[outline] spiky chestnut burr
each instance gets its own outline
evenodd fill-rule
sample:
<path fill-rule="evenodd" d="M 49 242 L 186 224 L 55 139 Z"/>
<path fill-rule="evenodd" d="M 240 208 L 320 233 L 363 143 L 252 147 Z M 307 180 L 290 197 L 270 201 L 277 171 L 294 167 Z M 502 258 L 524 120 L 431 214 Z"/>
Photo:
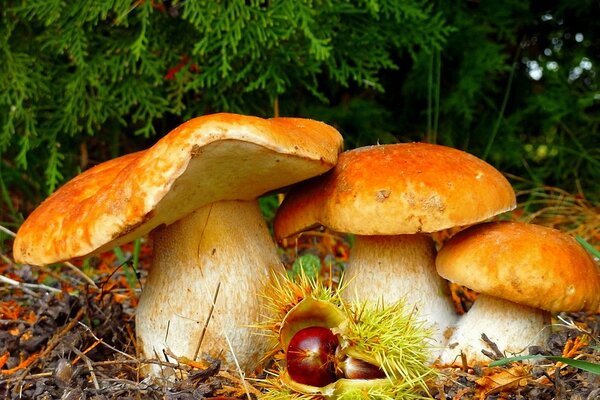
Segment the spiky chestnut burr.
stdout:
<path fill-rule="evenodd" d="M 261 398 L 268 400 L 289 400 L 293 399 L 312 400 L 332 399 L 345 400 L 371 399 L 388 400 L 396 399 L 402 400 L 427 398 L 427 382 L 436 376 L 436 372 L 426 363 L 430 355 L 431 328 L 417 318 L 414 310 L 407 309 L 401 301 L 393 304 L 348 303 L 342 299 L 343 283 L 335 290 L 332 281 L 322 281 L 307 278 L 304 274 L 292 277 L 282 274 L 273 274 L 270 283 L 266 285 L 264 295 L 267 319 L 262 321 L 257 327 L 267 331 L 274 340 L 272 351 L 265 356 L 272 357 L 277 361 L 270 377 L 260 383 L 266 391 Z M 324 386 L 315 386 L 299 383 L 291 377 L 286 366 L 287 350 L 292 339 L 300 330 L 312 327 L 327 328 L 337 337 L 339 344 L 334 355 L 334 361 L 338 380 Z M 367 366 L 363 379 L 356 378 L 357 365 Z"/>

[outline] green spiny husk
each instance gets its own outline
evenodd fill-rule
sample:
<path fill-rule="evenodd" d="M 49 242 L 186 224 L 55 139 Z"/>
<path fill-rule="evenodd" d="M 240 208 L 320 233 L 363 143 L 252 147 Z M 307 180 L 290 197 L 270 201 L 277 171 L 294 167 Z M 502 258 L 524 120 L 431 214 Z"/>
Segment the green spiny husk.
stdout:
<path fill-rule="evenodd" d="M 437 374 L 429 365 L 428 345 L 432 331 L 423 321 L 417 319 L 415 313 L 409 313 L 401 302 L 390 305 L 362 303 L 358 304 L 348 304 L 340 296 L 341 289 L 333 290 L 332 286 L 323 286 L 319 280 L 312 280 L 301 274 L 294 278 L 283 275 L 272 275 L 272 285 L 266 298 L 268 306 L 274 316 L 261 326 L 279 336 L 297 331 L 296 327 L 288 328 L 285 324 L 294 324 L 306 313 L 312 314 L 312 305 L 329 307 L 336 317 L 322 319 L 322 326 L 328 326 L 339 338 L 343 353 L 378 366 L 386 373 L 387 379 L 361 380 L 341 379 L 322 388 L 301 385 L 291 381 L 285 369 L 284 344 L 290 340 L 279 337 L 279 346 L 271 354 L 278 360 L 272 377 L 265 380 L 262 385 L 266 391 L 264 398 L 269 400 L 288 399 L 321 399 L 330 398 L 350 400 L 357 399 L 425 399 L 428 389 L 426 383 Z M 303 301 L 310 305 L 304 308 Z M 336 325 L 327 325 L 334 321 Z"/>
<path fill-rule="evenodd" d="M 342 346 L 348 355 L 361 359 L 382 368 L 388 377 L 426 388 L 425 382 L 435 375 L 435 371 L 427 365 L 430 355 L 428 350 L 432 331 L 423 320 L 419 320 L 413 312 L 407 313 L 405 306 L 401 301 L 390 305 L 377 304 L 373 305 L 367 303 L 357 304 L 352 304 L 347 310 L 349 317 L 346 323 L 333 331 L 339 333 L 344 340 Z"/>
<path fill-rule="evenodd" d="M 292 277 L 282 273 L 272 272 L 268 282 L 264 285 L 266 289 L 262 296 L 264 303 L 264 310 L 261 322 L 254 327 L 266 331 L 268 336 L 279 337 L 279 333 L 282 322 L 290 311 L 303 300 L 307 298 L 325 301 L 335 305 L 341 308 L 343 301 L 339 294 L 339 290 L 334 290 L 332 281 L 325 284 L 317 278 L 315 279 L 309 277 L 300 269 L 300 273 Z"/>

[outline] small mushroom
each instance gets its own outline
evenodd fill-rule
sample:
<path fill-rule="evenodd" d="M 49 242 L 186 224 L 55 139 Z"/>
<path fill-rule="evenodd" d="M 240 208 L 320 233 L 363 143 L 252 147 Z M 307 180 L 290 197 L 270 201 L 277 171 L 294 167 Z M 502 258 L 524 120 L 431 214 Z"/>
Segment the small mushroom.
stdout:
<path fill-rule="evenodd" d="M 537 225 L 506 221 L 480 224 L 463 230 L 446 242 L 439 252 L 436 261 L 437 270 L 441 276 L 481 293 L 472 307 L 459 321 L 446 349 L 441 355 L 439 361 L 443 365 L 461 364 L 461 351 L 465 356 L 469 365 L 486 363 L 491 360 L 480 351 L 487 347 L 482 338 L 483 333 L 501 350 L 509 354 L 522 353 L 528 346 L 544 344 L 549 332 L 545 326 L 549 321 L 551 312 L 586 310 L 596 312 L 600 303 L 600 271 L 589 254 L 573 238 L 557 230 Z"/>
<path fill-rule="evenodd" d="M 342 142 L 340 133 L 324 123 L 300 118 L 279 118 L 267 119 L 223 113 L 195 118 L 177 127 L 149 149 L 105 162 L 79 175 L 63 186 L 33 211 L 20 228 L 14 243 L 14 257 L 18 262 L 40 265 L 86 256 L 108 250 L 151 232 L 154 245 L 154 255 L 150 273 L 142 294 L 136 315 L 136 333 L 142 355 L 148 358 L 162 357 L 166 347 L 175 355 L 192 358 L 202 351 L 216 357 L 225 350 L 225 367 L 233 367 L 236 360 L 245 371 L 252 370 L 266 349 L 267 344 L 247 326 L 256 323 L 260 309 L 258 293 L 270 270 L 283 268 L 258 206 L 257 196 L 325 172 L 335 164 Z"/>
<path fill-rule="evenodd" d="M 274 226 L 276 238 L 280 240 L 321 225 L 338 232 L 355 234 L 355 240 L 345 278 L 348 287 L 345 293 L 359 300 L 383 300 L 388 304 L 404 299 L 408 306 L 416 307 L 421 316 L 437 327 L 436 345 L 445 344 L 444 331 L 454 324 L 456 317 L 445 283 L 434 270 L 435 250 L 433 240 L 428 233 L 479 222 L 516 207 L 515 195 L 508 181 L 493 167 L 472 155 L 449 147 L 422 143 L 405 143 L 364 147 L 342 153 L 336 166 L 329 172 L 295 186 L 286 197 L 276 215 Z"/>

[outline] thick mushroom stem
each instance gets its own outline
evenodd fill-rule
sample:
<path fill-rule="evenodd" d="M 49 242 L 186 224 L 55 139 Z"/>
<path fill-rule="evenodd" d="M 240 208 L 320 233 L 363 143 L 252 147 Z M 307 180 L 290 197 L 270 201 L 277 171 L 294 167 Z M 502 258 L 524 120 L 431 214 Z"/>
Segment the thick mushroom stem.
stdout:
<path fill-rule="evenodd" d="M 152 234 L 154 245 L 154 256 L 151 269 L 141 297 L 136 316 L 137 337 L 143 357 L 152 358 L 163 355 L 163 349 L 168 349 L 171 354 L 193 358 L 206 354 L 223 359 L 225 367 L 234 368 L 236 360 L 244 371 L 249 372 L 255 368 L 269 345 L 262 337 L 253 333 L 249 326 L 257 323 L 261 305 L 259 293 L 268 276 L 271 269 L 283 269 L 274 244 L 256 201 L 222 201 L 207 205 L 169 226 L 157 228 Z M 151 372 L 158 374 L 160 369 L 156 368 Z"/>
<path fill-rule="evenodd" d="M 483 333 L 502 351 L 508 356 L 523 354 L 527 355 L 527 347 L 535 345 L 542 345 L 547 339 L 549 332 L 544 327 L 548 323 L 550 316 L 549 312 L 512 302 L 488 295 L 481 294 L 467 313 L 461 317 L 448 343 L 448 347 L 440 354 L 439 363 L 443 365 L 462 365 L 461 352 L 465 355 L 468 365 L 487 364 L 492 360 L 481 352 L 482 348 L 491 352 L 489 345 L 482 338 Z"/>
<path fill-rule="evenodd" d="M 447 284 L 437 273 L 435 267 L 435 247 L 431 238 L 423 233 L 414 235 L 372 236 L 356 235 L 350 262 L 344 278 L 348 286 L 345 294 L 353 300 L 361 300 L 377 301 L 381 299 L 388 304 L 403 300 L 407 307 L 414 307 L 422 318 L 433 325 L 434 333 L 432 346 L 441 349 L 445 344 L 448 336 L 445 336 L 446 330 L 454 324 L 457 317 L 448 290 Z"/>

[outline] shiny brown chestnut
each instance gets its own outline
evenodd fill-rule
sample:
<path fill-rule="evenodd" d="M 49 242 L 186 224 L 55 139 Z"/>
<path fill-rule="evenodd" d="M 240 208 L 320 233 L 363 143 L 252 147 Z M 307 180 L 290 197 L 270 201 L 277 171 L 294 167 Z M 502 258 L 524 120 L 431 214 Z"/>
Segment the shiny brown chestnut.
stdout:
<path fill-rule="evenodd" d="M 292 337 L 287 350 L 287 369 L 288 373 L 293 380 L 299 383 L 318 387 L 322 387 L 328 385 L 336 380 L 335 366 L 334 361 L 336 349 L 338 345 L 338 339 L 329 328 L 315 326 L 305 328 L 299 331 Z"/>
<path fill-rule="evenodd" d="M 370 379 L 381 379 L 386 377 L 385 372 L 377 366 L 356 358 L 348 356 L 343 359 L 336 362 L 336 368 L 340 377 L 351 379 L 361 379 L 365 380 Z"/>

